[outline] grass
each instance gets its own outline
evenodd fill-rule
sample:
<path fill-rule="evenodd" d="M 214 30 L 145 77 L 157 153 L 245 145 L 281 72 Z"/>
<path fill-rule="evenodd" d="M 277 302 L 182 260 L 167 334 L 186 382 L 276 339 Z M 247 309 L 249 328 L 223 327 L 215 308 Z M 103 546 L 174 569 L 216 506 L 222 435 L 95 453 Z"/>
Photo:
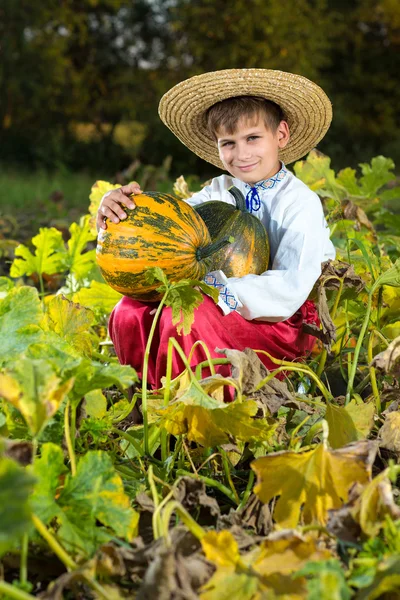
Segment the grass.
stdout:
<path fill-rule="evenodd" d="M 10 169 L 4 169 L 0 168 L 0 213 L 17 217 L 20 212 L 26 210 L 30 213 L 35 211 L 35 207 L 40 210 L 47 209 L 50 217 L 61 216 L 68 216 L 69 211 L 75 209 L 83 214 L 87 212 L 90 189 L 95 180 L 93 176 L 86 173 L 75 173 L 64 171 L 50 173 L 40 170 L 33 172 L 26 172 Z M 60 192 L 59 201 L 50 199 L 54 192 Z"/>

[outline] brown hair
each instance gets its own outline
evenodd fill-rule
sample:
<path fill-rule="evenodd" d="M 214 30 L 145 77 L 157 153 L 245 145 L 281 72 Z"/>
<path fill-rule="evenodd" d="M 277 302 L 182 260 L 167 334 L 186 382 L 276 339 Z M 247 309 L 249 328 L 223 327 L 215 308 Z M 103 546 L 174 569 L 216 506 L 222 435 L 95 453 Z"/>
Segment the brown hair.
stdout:
<path fill-rule="evenodd" d="M 217 131 L 222 128 L 226 130 L 229 135 L 235 133 L 238 121 L 242 116 L 246 116 L 249 120 L 254 119 L 259 115 L 263 116 L 266 127 L 272 131 L 275 132 L 279 124 L 284 118 L 284 114 L 280 106 L 274 102 L 261 97 L 249 96 L 238 96 L 225 99 L 211 106 L 205 113 L 205 120 L 208 131 L 215 137 Z"/>

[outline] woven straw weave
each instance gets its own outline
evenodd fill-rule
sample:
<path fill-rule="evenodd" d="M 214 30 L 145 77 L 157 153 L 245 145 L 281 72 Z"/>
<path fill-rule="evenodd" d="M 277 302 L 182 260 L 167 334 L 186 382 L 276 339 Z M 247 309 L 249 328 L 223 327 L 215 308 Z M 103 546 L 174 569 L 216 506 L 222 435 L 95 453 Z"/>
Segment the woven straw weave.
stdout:
<path fill-rule="evenodd" d="M 302 76 L 276 70 L 258 69 L 230 69 L 202 74 L 183 81 L 172 88 L 162 97 L 159 106 L 159 116 L 170 130 L 192 151 L 205 160 L 220 168 L 224 168 L 219 156 L 215 141 L 207 130 L 205 123 L 205 111 L 215 103 L 230 97 L 247 95 L 263 97 L 278 104 L 283 111 L 290 130 L 290 140 L 286 147 L 280 151 L 279 157 L 284 163 L 289 164 L 301 158 L 317 145 L 328 130 L 332 117 L 332 108 L 329 98 L 319 86 Z"/>

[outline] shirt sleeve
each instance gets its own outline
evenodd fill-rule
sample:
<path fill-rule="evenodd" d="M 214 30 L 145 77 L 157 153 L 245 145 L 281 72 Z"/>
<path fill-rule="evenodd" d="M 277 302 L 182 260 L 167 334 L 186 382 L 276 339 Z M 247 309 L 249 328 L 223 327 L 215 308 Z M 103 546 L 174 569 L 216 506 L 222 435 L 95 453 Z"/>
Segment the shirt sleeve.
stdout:
<path fill-rule="evenodd" d="M 307 299 L 313 287 L 321 272 L 321 265 L 323 261 L 326 240 L 329 240 L 329 231 L 325 221 L 321 204 L 318 197 L 309 196 L 306 203 L 299 202 L 286 210 L 279 228 L 279 238 L 271 269 L 260 275 L 251 274 L 240 278 L 231 277 L 226 279 L 226 284 L 230 291 L 238 302 L 237 311 L 248 320 L 258 319 L 275 322 L 283 321 L 291 317 Z M 221 272 L 215 272 L 216 278 L 220 277 Z"/>

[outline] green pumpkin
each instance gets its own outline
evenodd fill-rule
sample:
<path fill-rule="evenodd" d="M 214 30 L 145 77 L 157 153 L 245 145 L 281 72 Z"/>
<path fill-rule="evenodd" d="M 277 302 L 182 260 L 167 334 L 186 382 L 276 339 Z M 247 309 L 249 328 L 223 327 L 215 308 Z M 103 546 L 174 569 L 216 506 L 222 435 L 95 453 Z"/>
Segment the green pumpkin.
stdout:
<path fill-rule="evenodd" d="M 268 269 L 270 251 L 267 233 L 261 221 L 247 210 L 245 198 L 240 190 L 232 186 L 229 191 L 235 199 L 236 207 L 220 201 L 209 201 L 195 208 L 201 216 L 209 229 L 212 240 L 233 237 L 234 241 L 215 252 L 212 257 L 212 264 L 213 270 L 222 270 L 227 277 L 241 277 L 248 274 L 261 274 Z"/>

